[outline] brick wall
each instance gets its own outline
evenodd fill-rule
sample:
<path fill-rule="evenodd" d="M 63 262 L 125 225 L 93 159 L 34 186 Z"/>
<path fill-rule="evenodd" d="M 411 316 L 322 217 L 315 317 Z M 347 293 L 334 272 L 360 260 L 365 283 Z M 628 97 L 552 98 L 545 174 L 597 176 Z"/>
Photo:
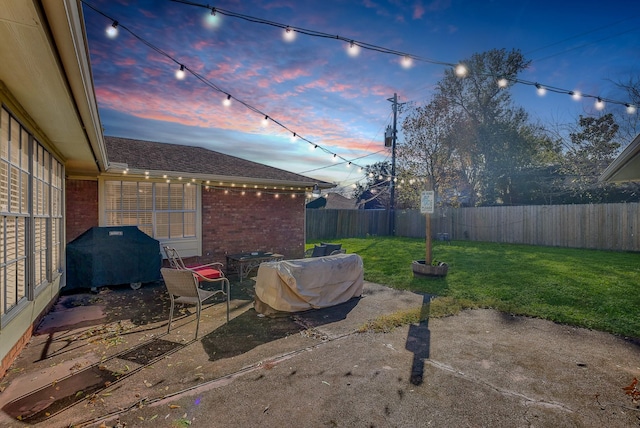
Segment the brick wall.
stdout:
<path fill-rule="evenodd" d="M 202 195 L 203 210 L 202 215 L 203 243 L 202 241 L 203 256 L 201 261 L 225 261 L 225 254 L 252 251 L 269 251 L 282 254 L 287 258 L 301 258 L 304 254 L 305 197 L 299 194 L 293 199 L 290 194 L 283 193 L 277 197 L 273 194 L 264 193 L 260 196 L 253 192 L 247 192 L 245 196 L 235 192 L 225 194 L 223 190 L 215 189 L 207 190 L 203 188 Z"/>
<path fill-rule="evenodd" d="M 98 226 L 98 182 L 94 180 L 68 180 L 66 182 L 66 243 L 71 241 L 91 227 Z"/>
<path fill-rule="evenodd" d="M 274 194 L 265 193 L 260 196 L 253 192 L 247 192 L 245 196 L 237 192 L 230 192 L 226 194 L 220 189 L 202 189 L 202 256 L 196 262 L 226 262 L 225 255 L 246 251 L 269 251 L 282 254 L 287 258 L 301 258 L 304 253 L 305 227 L 305 200 L 303 195 L 298 194 L 292 199 L 291 194 L 283 193 L 276 198 Z M 98 182 L 87 180 L 66 180 L 66 238 L 69 242 L 91 227 L 98 226 Z"/>

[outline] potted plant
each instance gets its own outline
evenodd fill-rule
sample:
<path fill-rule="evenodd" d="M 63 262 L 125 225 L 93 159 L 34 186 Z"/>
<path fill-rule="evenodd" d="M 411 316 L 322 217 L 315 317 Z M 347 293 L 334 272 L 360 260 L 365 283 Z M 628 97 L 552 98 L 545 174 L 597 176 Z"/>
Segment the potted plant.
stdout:
<path fill-rule="evenodd" d="M 448 264 L 443 262 L 435 261 L 435 260 L 429 263 L 425 260 L 416 260 L 412 262 L 412 269 L 415 277 L 443 277 L 447 275 L 448 269 Z"/>

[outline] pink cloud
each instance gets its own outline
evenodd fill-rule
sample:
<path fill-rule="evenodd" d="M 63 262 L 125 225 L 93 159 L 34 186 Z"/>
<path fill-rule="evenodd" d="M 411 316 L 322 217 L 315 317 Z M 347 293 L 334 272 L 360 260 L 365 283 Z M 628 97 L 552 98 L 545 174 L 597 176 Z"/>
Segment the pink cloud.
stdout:
<path fill-rule="evenodd" d="M 133 58 L 131 57 L 127 57 L 129 58 L 124 58 L 118 59 L 113 61 L 114 64 L 121 66 L 133 66 L 137 65 L 137 61 Z"/>
<path fill-rule="evenodd" d="M 424 7 L 421 3 L 417 3 L 414 5 L 412 17 L 414 20 L 417 19 L 421 19 L 425 13 L 425 9 Z"/>

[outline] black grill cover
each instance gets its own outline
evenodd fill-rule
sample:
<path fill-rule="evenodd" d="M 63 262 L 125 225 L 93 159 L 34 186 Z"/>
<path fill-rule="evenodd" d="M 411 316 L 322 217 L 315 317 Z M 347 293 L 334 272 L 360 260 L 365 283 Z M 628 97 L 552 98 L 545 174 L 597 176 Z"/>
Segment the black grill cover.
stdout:
<path fill-rule="evenodd" d="M 155 240 L 141 231 L 135 226 L 122 226 L 120 227 L 94 227 L 88 230 L 67 245 L 66 250 L 66 256 L 67 278 L 65 287 L 69 289 L 78 288 L 91 288 L 112 285 L 152 282 L 160 279 L 161 258 L 159 241 Z"/>

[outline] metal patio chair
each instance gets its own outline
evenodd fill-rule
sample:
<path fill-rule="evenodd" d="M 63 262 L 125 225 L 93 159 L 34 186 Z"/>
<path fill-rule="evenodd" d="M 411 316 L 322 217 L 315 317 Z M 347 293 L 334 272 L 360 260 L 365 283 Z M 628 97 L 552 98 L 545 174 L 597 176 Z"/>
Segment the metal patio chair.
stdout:
<path fill-rule="evenodd" d="M 222 270 L 223 264 L 218 262 L 196 265 L 186 265 L 178 252 L 175 248 L 165 245 L 161 245 L 167 257 L 170 267 L 176 269 L 190 270 L 196 274 L 199 281 L 207 281 L 211 282 L 215 280 L 220 280 L 225 277 L 224 273 Z"/>
<path fill-rule="evenodd" d="M 227 323 L 229 320 L 229 282 L 225 277 L 223 282 L 227 287 L 226 292 L 223 290 L 206 290 L 199 287 L 199 282 L 197 276 L 192 271 L 185 269 L 162 268 L 161 273 L 170 296 L 171 304 L 168 328 L 167 332 L 170 332 L 173 316 L 175 303 L 196 305 L 197 309 L 197 320 L 195 338 L 197 339 L 198 335 L 200 316 L 202 308 L 202 304 L 208 299 L 220 293 L 226 294 L 227 298 Z"/>

